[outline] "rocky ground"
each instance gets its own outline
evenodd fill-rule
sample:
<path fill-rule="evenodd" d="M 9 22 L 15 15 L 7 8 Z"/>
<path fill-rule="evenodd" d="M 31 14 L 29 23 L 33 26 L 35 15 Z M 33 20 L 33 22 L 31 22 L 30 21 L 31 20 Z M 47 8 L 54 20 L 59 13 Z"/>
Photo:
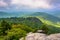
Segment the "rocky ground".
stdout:
<path fill-rule="evenodd" d="M 25 36 L 25 40 L 60 40 L 60 33 L 48 35 L 41 33 L 28 33 L 26 37 Z M 22 37 L 20 40 L 24 40 Z"/>

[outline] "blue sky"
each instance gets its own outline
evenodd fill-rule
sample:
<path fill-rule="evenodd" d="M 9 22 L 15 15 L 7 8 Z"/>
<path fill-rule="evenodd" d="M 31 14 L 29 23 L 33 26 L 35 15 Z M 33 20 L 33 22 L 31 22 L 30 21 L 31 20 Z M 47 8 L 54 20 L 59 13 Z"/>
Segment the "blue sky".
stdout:
<path fill-rule="evenodd" d="M 48 11 L 48 12 L 51 11 L 53 12 L 54 11 L 59 11 L 60 9 L 60 0 L 0 0 L 0 11 L 45 11 L 43 12 Z"/>

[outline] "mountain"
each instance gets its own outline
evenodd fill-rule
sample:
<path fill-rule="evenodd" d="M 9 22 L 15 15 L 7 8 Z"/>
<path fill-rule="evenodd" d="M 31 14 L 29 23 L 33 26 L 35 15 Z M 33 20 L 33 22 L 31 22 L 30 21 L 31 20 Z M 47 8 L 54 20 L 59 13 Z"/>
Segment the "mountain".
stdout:
<path fill-rule="evenodd" d="M 25 13 L 21 12 L 9 12 L 11 13 L 7 12 L 0 12 L 0 18 L 4 18 L 11 17 L 16 17 L 23 16 L 21 15 Z"/>
<path fill-rule="evenodd" d="M 57 10 L 52 12 L 51 11 L 52 15 L 53 15 L 60 18 L 60 10 Z"/>
<path fill-rule="evenodd" d="M 57 17 L 47 13 L 43 12 L 14 12 L 10 13 L 6 12 L 0 12 L 0 18 L 3 17 L 3 18 L 10 17 L 25 17 L 29 16 L 27 17 L 32 16 L 37 17 L 35 16 L 40 17 L 41 17 L 45 19 L 45 20 L 49 20 L 53 22 L 60 22 L 60 18 Z M 56 13 L 56 15 L 57 15 L 57 14 Z"/>
<path fill-rule="evenodd" d="M 44 18 L 46 20 L 47 20 L 51 21 L 55 23 L 56 22 L 60 22 L 60 18 L 57 17 L 47 13 L 43 12 L 36 12 L 32 14 L 29 14 L 29 16 L 35 16 L 36 18 L 36 16 Z"/>
<path fill-rule="evenodd" d="M 55 16 L 60 18 L 60 13 L 56 13 L 52 15 L 56 15 Z"/>
<path fill-rule="evenodd" d="M 41 22 L 42 21 L 35 17 L 29 17 L 25 18 L 21 17 L 17 18 L 18 17 L 12 17 L 10 18 L 0 18 L 0 23 L 2 20 L 6 20 L 8 23 L 15 24 L 22 24 L 26 25 L 30 27 L 35 27 L 33 28 L 38 27 L 42 26 L 43 23 Z"/>
<path fill-rule="evenodd" d="M 12 17 L 11 16 L 13 15 L 7 12 L 0 12 L 0 18 Z"/>
<path fill-rule="evenodd" d="M 1 11 L 3 12 L 0 11 L 0 18 L 4 18 L 11 17 L 22 17 L 28 15 L 26 14 L 31 14 L 33 12 L 5 12 Z"/>
<path fill-rule="evenodd" d="M 8 13 L 4 12 L 0 12 L 0 18 L 2 17 L 6 17 L 4 16 L 9 15 Z"/>

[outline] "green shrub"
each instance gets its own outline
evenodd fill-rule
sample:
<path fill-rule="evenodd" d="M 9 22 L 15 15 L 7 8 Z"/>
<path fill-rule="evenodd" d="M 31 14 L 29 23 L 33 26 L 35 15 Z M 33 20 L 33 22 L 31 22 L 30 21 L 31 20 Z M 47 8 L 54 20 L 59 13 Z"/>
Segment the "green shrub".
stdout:
<path fill-rule="evenodd" d="M 33 31 L 34 29 L 31 28 L 33 27 L 30 27 L 24 24 L 19 24 L 14 26 L 13 24 L 14 27 L 13 28 L 19 28 L 27 32 L 28 33 Z M 17 27 L 15 27 L 15 26 L 16 26 Z"/>
<path fill-rule="evenodd" d="M 40 27 L 41 31 L 42 29 L 47 35 L 49 31 L 48 25 L 44 24 Z"/>
<path fill-rule="evenodd" d="M 8 32 L 8 35 L 7 35 L 5 40 L 19 40 L 19 38 L 26 36 L 26 32 L 23 30 L 22 30 L 19 28 L 16 29 L 16 28 L 13 29 Z"/>

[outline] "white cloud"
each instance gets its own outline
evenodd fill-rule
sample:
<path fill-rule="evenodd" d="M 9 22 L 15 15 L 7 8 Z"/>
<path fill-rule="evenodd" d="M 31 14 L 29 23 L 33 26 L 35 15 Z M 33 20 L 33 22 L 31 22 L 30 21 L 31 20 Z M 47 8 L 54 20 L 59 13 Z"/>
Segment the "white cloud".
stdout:
<path fill-rule="evenodd" d="M 12 0 L 11 4 L 17 5 L 20 6 L 22 5 L 27 6 L 30 8 L 41 8 L 46 9 L 50 9 L 54 6 L 50 5 L 49 1 L 45 0 Z"/>
<path fill-rule="evenodd" d="M 5 7 L 9 5 L 2 0 L 0 0 L 0 7 Z"/>

